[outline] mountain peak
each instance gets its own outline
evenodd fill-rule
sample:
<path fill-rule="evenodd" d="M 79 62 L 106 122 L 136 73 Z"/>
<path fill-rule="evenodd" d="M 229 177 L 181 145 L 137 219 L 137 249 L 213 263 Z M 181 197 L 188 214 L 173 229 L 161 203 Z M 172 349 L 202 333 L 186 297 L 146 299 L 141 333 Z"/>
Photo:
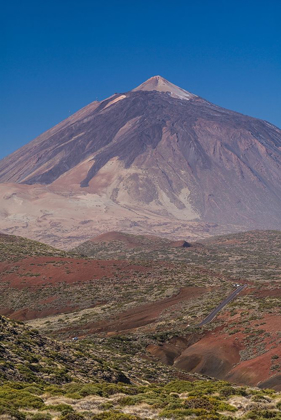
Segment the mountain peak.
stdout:
<path fill-rule="evenodd" d="M 184 239 L 188 231 L 188 237 L 201 237 L 241 230 L 264 229 L 281 229 L 281 130 L 263 121 L 221 108 L 193 95 L 159 76 L 154 76 L 132 91 L 122 94 L 115 94 L 102 103 L 92 103 L 41 135 L 27 145 L 0 161 L 0 230 L 42 240 L 53 245 L 66 247 L 107 231 L 124 231 L 128 233 L 167 235 L 171 238 Z"/>
<path fill-rule="evenodd" d="M 168 92 L 173 98 L 188 100 L 194 97 L 196 97 L 197 96 L 175 85 L 159 75 L 150 78 L 140 85 L 134 89 L 132 90 L 135 91 L 149 91 Z"/>

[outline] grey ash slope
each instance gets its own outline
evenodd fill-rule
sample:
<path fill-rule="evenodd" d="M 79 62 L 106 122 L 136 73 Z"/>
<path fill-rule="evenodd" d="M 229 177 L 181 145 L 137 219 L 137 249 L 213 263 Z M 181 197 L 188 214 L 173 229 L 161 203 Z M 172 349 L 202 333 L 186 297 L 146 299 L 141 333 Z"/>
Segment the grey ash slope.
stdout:
<path fill-rule="evenodd" d="M 120 168 L 113 167 L 109 182 L 103 181 L 102 191 L 112 202 L 129 207 L 147 208 L 157 213 L 183 220 L 200 220 L 207 223 L 216 223 L 229 226 L 226 230 L 254 228 L 281 228 L 281 130 L 269 123 L 221 108 L 172 84 L 159 76 L 155 76 L 132 91 L 122 94 L 116 94 L 100 103 L 94 102 L 0 162 L 0 183 L 10 183 L 56 185 L 64 178 L 64 189 L 68 185 L 63 176 L 68 175 L 84 191 L 90 188 L 91 193 L 101 193 L 95 182 L 109 163 L 117 159 Z M 76 171 L 80 164 L 84 171 Z"/>

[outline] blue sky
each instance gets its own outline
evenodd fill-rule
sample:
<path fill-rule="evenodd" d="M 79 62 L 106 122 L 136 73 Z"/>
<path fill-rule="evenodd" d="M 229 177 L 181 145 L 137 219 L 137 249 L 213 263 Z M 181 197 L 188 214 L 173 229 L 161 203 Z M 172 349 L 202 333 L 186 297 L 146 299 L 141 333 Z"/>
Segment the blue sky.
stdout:
<path fill-rule="evenodd" d="M 261 118 L 281 127 L 281 0 L 254 1 L 248 0 L 170 1 L 160 0 L 120 0 L 103 2 L 92 0 L 51 0 L 45 1 L 21 0 L 1 1 L 0 30 L 0 158 L 12 152 L 79 109 L 96 99 L 101 100 L 116 92 L 124 92 L 130 90 L 150 77 L 158 74 L 185 89 L 221 106 L 256 117 Z"/>

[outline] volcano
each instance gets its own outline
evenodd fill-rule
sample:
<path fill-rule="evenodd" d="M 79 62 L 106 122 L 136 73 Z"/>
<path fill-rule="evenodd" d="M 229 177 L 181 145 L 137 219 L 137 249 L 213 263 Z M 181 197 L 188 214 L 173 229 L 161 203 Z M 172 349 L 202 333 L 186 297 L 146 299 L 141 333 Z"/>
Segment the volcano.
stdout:
<path fill-rule="evenodd" d="M 131 91 L 114 95 L 100 102 L 95 101 L 41 135 L 0 162 L 0 228 L 3 233 L 17 234 L 65 248 L 70 247 L 107 231 L 120 230 L 131 233 L 163 235 L 178 239 L 210 236 L 214 234 L 256 229 L 281 229 L 281 130 L 267 122 L 224 109 L 171 83 L 160 76 L 155 76 Z"/>

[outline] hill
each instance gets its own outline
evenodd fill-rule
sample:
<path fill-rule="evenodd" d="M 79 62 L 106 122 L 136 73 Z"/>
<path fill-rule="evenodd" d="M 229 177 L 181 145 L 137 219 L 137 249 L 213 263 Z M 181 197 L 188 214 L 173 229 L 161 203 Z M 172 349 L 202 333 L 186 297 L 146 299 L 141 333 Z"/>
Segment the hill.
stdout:
<path fill-rule="evenodd" d="M 106 260 L 111 259 L 139 261 L 139 260 L 158 261 L 183 262 L 204 268 L 208 268 L 231 277 L 244 279 L 250 281 L 268 283 L 272 280 L 280 287 L 278 283 L 281 277 L 281 261 L 280 257 L 281 245 L 281 231 L 257 231 L 259 230 L 219 236 L 195 242 L 188 242 L 189 247 L 185 246 L 185 241 L 177 243 L 184 246 L 173 246 L 174 242 L 166 240 L 152 238 L 148 236 L 143 237 L 135 235 L 121 234 L 111 236 L 111 233 L 99 236 L 76 247 L 73 251 L 87 256 Z M 132 246 L 126 246 L 129 237 Z M 103 240 L 108 236 L 113 239 L 108 241 Z M 144 238 L 140 242 L 138 238 Z"/>
<path fill-rule="evenodd" d="M 124 382 L 128 383 L 129 379 L 120 371 L 111 367 L 92 352 L 81 352 L 78 348 L 74 348 L 69 345 L 55 341 L 43 336 L 36 330 L 27 327 L 19 323 L 0 316 L 0 332 L 1 336 L 0 359 L 0 381 L 8 381 L 50 383 L 60 384 L 78 380 L 82 382 L 96 382 L 104 380 L 110 382 Z"/>
<path fill-rule="evenodd" d="M 191 247 L 189 243 L 183 240 L 175 241 L 170 240 L 151 235 L 136 235 L 120 232 L 107 232 L 107 233 L 97 236 L 73 249 L 72 251 L 87 256 L 95 256 L 95 258 L 104 257 L 103 256 L 116 258 L 117 254 L 119 258 L 123 254 L 124 256 L 128 256 L 128 251 L 140 252 L 141 254 L 144 250 L 147 252 L 172 248 L 186 248 Z"/>
<path fill-rule="evenodd" d="M 24 320 L 64 313 L 72 312 L 97 306 L 111 299 L 114 294 L 116 301 L 118 294 L 115 282 L 124 278 L 128 281 L 132 281 L 138 274 L 142 279 L 152 270 L 142 263 L 135 263 L 131 261 L 107 261 L 88 259 L 71 253 L 67 253 L 38 242 L 19 237 L 4 235 L 0 235 L 0 248 L 1 252 L 0 265 L 0 290 L 2 298 L 0 304 L 0 313 L 19 320 Z M 157 271 L 160 265 L 156 263 L 153 271 L 158 279 Z M 119 286 L 122 294 L 122 282 Z"/>
<path fill-rule="evenodd" d="M 138 371 L 146 370 L 141 361 L 156 363 L 163 363 L 188 374 L 202 374 L 237 383 L 279 389 L 281 385 L 280 346 L 280 283 L 281 263 L 278 250 L 281 244 L 280 232 L 255 231 L 215 238 L 187 248 L 167 247 L 166 241 L 161 249 L 155 238 L 140 248 L 134 248 L 125 247 L 113 255 L 111 249 L 100 249 L 99 260 L 68 253 L 61 257 L 28 257 L 24 251 L 21 260 L 1 263 L 1 294 L 3 298 L 0 308 L 1 314 L 8 314 L 15 319 L 28 320 L 28 324 L 54 338 L 67 341 L 77 335 L 80 343 L 85 341 L 119 366 L 128 366 L 126 372 L 140 363 Z M 201 321 L 235 289 L 237 283 L 247 286 L 234 300 L 220 311 L 211 323 L 198 327 Z M 123 238 L 122 234 L 109 234 L 108 238 Z M 141 244 L 137 236 L 137 245 Z M 157 249 L 152 248 L 157 242 Z"/>
<path fill-rule="evenodd" d="M 60 247 L 69 248 L 102 233 L 114 230 L 137 234 L 151 234 L 181 239 L 202 238 L 217 234 L 253 229 L 281 229 L 280 171 L 281 159 L 281 130 L 267 122 L 239 114 L 219 107 L 176 86 L 159 76 L 154 76 L 132 91 L 114 95 L 101 102 L 94 102 L 51 129 L 0 162 L 0 185 L 1 227 L 4 232 L 20 234 Z"/>
<path fill-rule="evenodd" d="M 0 233 L 0 262 L 17 261 L 27 257 L 64 257 L 68 254 L 62 251 L 37 241 L 30 240 L 26 238 L 13 235 L 9 235 Z"/>

